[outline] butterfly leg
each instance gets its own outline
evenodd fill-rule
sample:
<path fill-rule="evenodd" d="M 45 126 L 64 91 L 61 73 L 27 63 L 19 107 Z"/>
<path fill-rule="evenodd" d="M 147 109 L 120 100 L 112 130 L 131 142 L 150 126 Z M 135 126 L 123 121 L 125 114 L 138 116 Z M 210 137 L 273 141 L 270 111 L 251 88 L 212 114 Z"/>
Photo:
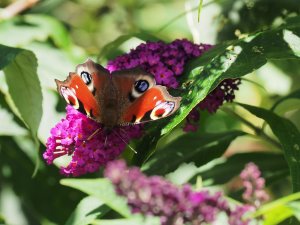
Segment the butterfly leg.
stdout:
<path fill-rule="evenodd" d="M 92 139 L 102 128 L 99 128 L 93 132 L 87 139 L 83 141 L 83 144 L 86 144 L 86 142 Z"/>

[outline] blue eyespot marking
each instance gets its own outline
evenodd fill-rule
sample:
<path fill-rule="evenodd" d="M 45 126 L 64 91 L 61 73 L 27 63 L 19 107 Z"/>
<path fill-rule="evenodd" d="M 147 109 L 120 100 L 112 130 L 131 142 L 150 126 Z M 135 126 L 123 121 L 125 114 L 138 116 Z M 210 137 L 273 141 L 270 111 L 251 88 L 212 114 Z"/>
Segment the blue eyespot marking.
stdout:
<path fill-rule="evenodd" d="M 146 91 L 149 87 L 149 85 L 148 81 L 144 80 L 139 80 L 135 82 L 135 90 L 140 93 L 142 93 Z"/>
<path fill-rule="evenodd" d="M 81 77 L 86 85 L 87 85 L 91 84 L 92 80 L 91 76 L 88 72 L 84 71 L 82 72 L 81 73 Z"/>

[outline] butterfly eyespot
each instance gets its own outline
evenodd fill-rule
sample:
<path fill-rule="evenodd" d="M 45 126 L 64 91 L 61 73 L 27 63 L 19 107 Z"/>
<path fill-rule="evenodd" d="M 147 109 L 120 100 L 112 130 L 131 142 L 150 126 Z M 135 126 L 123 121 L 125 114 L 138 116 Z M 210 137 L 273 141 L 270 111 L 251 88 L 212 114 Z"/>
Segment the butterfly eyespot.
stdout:
<path fill-rule="evenodd" d="M 82 72 L 81 73 L 81 77 L 86 85 L 87 85 L 91 84 L 92 80 L 91 76 L 88 72 L 84 71 Z"/>
<path fill-rule="evenodd" d="M 148 91 L 149 86 L 149 82 L 145 80 L 138 80 L 137 82 L 136 80 L 134 87 L 137 92 L 142 93 L 146 91 L 147 89 Z"/>
<path fill-rule="evenodd" d="M 85 71 L 83 71 L 80 73 L 81 77 L 81 78 L 85 84 L 86 84 L 88 88 L 92 93 L 94 95 L 95 95 L 95 91 L 96 91 L 94 86 L 93 83 L 92 77 L 91 74 Z"/>
<path fill-rule="evenodd" d="M 165 117 L 169 115 L 173 112 L 174 112 L 175 104 L 175 102 L 169 101 L 165 102 L 162 102 L 156 105 L 156 106 L 152 111 L 150 115 L 150 118 L 153 120 L 159 119 L 160 118 Z"/>

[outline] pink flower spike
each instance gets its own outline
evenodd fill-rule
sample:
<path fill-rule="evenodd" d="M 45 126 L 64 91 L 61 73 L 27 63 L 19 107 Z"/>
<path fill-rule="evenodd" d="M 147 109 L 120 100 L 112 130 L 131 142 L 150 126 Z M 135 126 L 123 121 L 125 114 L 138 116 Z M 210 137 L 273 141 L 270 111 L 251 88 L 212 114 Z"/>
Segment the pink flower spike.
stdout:
<path fill-rule="evenodd" d="M 46 145 L 47 148 L 43 155 L 48 164 L 52 164 L 55 159 L 65 155 L 70 155 L 72 158 L 70 163 L 66 166 L 60 168 L 61 173 L 67 176 L 80 176 L 87 173 L 92 173 L 98 171 L 100 167 L 105 165 L 110 161 L 118 157 L 126 147 L 126 145 L 131 139 L 140 137 L 142 133 L 141 126 L 131 126 L 119 128 L 115 128 L 112 132 L 108 133 L 103 129 L 102 125 L 88 118 L 70 106 L 66 106 L 67 113 L 66 118 L 61 120 L 55 127 L 51 129 L 51 135 L 48 139 Z M 97 129 L 101 129 L 94 137 L 87 141 L 86 141 Z"/>
<path fill-rule="evenodd" d="M 263 203 L 269 199 L 269 196 L 265 190 L 264 191 L 265 185 L 265 179 L 261 176 L 261 172 L 256 164 L 255 164 L 251 162 L 249 163 L 248 163 L 240 174 L 240 177 L 242 180 L 245 190 L 242 196 L 244 200 L 253 205 L 257 208 Z"/>
<path fill-rule="evenodd" d="M 104 172 L 105 177 L 110 179 L 115 188 L 116 192 L 127 199 L 127 203 L 131 207 L 132 213 L 140 213 L 144 215 L 152 215 L 160 217 L 161 223 L 163 225 L 174 224 L 210 224 L 215 221 L 218 213 L 223 212 L 228 216 L 229 225 L 247 225 L 249 220 L 243 220 L 243 215 L 248 211 L 248 207 L 238 207 L 235 209 L 231 209 L 229 205 L 220 192 L 212 194 L 207 191 L 194 191 L 189 184 L 179 187 L 166 180 L 162 177 L 156 176 L 148 177 L 141 172 L 139 168 L 136 167 L 128 168 L 123 160 L 109 162 Z"/>

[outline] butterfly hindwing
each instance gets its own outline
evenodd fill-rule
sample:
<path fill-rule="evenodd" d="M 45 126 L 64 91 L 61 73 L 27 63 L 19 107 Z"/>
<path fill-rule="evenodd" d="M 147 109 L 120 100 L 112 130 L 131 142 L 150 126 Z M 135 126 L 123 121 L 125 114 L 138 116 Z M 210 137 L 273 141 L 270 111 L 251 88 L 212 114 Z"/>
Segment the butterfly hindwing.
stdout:
<path fill-rule="evenodd" d="M 149 74 L 142 70 L 138 69 L 131 69 L 118 72 L 112 74 L 112 78 L 115 79 L 115 83 L 119 86 L 118 89 L 123 99 L 126 99 L 122 112 L 121 117 L 122 124 L 136 124 L 145 122 L 155 120 L 166 117 L 174 113 L 178 109 L 180 102 L 181 97 L 174 97 L 170 95 L 165 87 L 160 85 L 156 85 L 153 75 Z"/>
<path fill-rule="evenodd" d="M 169 116 L 175 112 L 178 108 L 180 103 L 181 97 L 174 97 L 170 95 L 164 86 L 156 85 L 149 89 L 142 95 L 133 102 L 123 114 L 123 118 L 125 122 L 134 123 L 136 124 L 139 123 L 155 120 L 163 118 Z"/>

